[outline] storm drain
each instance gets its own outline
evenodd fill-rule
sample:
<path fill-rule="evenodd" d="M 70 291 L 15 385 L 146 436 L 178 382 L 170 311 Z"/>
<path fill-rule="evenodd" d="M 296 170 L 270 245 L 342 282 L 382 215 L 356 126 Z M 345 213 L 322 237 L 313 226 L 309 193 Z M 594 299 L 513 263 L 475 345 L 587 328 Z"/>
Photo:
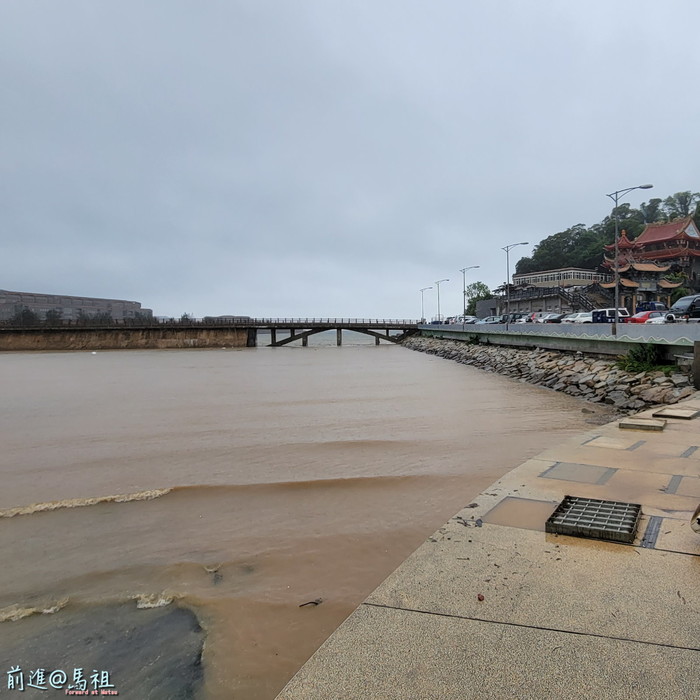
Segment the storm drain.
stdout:
<path fill-rule="evenodd" d="M 641 505 L 619 502 L 577 497 L 567 495 L 545 523 L 545 532 L 629 543 L 633 542 L 641 512 Z"/>

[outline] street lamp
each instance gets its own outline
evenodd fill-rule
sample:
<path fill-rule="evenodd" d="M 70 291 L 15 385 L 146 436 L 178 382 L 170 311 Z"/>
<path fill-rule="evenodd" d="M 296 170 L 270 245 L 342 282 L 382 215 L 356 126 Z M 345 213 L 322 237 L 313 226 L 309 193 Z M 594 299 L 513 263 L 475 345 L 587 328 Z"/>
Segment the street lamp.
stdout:
<path fill-rule="evenodd" d="M 506 295 L 506 330 L 508 330 L 510 309 L 509 305 L 510 299 L 510 281 L 509 258 L 509 251 L 513 248 L 517 246 L 524 245 L 529 245 L 529 242 L 521 242 L 508 245 L 502 248 L 506 253 L 507 263 Z"/>
<path fill-rule="evenodd" d="M 476 266 L 471 266 L 460 269 L 463 275 L 463 315 L 466 316 L 467 312 L 466 289 L 466 271 L 473 269 L 476 269 L 480 267 L 479 265 L 474 265 Z"/>
<path fill-rule="evenodd" d="M 436 281 L 435 284 L 437 288 L 437 320 L 441 322 L 440 305 L 440 287 L 439 285 L 443 282 L 450 280 L 447 278 Z"/>
<path fill-rule="evenodd" d="M 422 288 L 419 290 L 421 294 L 421 322 L 425 323 L 424 306 L 424 291 L 431 289 L 432 289 L 432 286 L 427 286 L 429 287 Z"/>
<path fill-rule="evenodd" d="M 614 245 L 615 276 L 614 277 L 615 283 L 614 302 L 615 308 L 612 335 L 617 336 L 619 300 L 619 269 L 618 246 L 619 232 L 618 234 L 619 223 L 617 210 L 619 198 L 637 189 L 649 189 L 653 187 L 652 183 L 623 189 L 606 195 L 614 201 L 615 206 L 613 211 L 615 224 Z"/>

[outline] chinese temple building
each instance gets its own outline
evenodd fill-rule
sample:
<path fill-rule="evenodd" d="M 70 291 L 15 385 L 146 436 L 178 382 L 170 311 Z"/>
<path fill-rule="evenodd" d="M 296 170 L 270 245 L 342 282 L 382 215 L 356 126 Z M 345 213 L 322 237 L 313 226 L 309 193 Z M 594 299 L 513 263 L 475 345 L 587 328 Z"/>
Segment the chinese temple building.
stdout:
<path fill-rule="evenodd" d="M 669 222 L 649 224 L 635 240 L 629 240 L 624 229 L 618 239 L 618 252 L 619 296 L 621 304 L 632 310 L 642 301 L 661 301 L 670 307 L 673 290 L 683 285 L 696 289 L 700 282 L 700 233 L 691 216 Z M 615 255 L 615 244 L 606 246 L 603 265 L 614 273 L 616 265 Z M 688 280 L 683 282 L 674 281 L 667 276 L 675 273 L 683 273 Z M 614 290 L 616 281 L 600 284 L 602 288 Z"/>

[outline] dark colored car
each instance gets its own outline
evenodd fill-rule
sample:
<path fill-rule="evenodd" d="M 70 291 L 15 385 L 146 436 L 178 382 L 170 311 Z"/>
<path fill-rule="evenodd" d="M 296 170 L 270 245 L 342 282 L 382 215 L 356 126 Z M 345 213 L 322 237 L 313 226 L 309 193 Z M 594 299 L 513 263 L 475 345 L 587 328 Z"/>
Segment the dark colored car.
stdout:
<path fill-rule="evenodd" d="M 561 323 L 563 318 L 567 314 L 551 314 L 542 318 L 541 323 Z"/>
<path fill-rule="evenodd" d="M 651 311 L 660 311 L 664 312 L 668 311 L 666 305 L 661 302 L 655 301 L 650 301 L 648 302 L 642 302 L 637 305 L 635 311 L 635 315 L 642 312 Z"/>
<path fill-rule="evenodd" d="M 693 295 L 680 298 L 673 304 L 669 312 L 677 318 L 700 318 L 700 295 Z"/>

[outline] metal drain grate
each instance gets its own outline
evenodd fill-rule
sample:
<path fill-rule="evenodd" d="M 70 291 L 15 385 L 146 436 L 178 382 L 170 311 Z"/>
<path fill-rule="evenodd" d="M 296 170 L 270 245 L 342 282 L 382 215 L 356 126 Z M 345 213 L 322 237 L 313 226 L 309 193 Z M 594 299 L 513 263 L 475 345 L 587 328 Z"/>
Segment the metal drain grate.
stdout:
<path fill-rule="evenodd" d="M 641 512 L 641 505 L 619 502 L 577 497 L 567 495 L 545 523 L 545 532 L 629 543 L 633 542 Z"/>

